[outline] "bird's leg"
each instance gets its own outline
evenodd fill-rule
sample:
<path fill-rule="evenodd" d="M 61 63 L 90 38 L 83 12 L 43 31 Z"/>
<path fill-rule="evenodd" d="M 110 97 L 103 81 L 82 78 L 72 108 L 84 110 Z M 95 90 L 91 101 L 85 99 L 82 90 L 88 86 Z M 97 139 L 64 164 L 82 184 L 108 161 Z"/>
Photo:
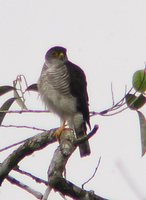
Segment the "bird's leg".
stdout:
<path fill-rule="evenodd" d="M 66 125 L 65 123 L 67 122 L 63 121 L 63 124 L 60 126 L 62 127 L 60 127 L 55 131 L 54 136 L 59 140 L 60 137 L 62 133 L 65 129 Z"/>
<path fill-rule="evenodd" d="M 73 129 L 71 128 L 66 128 L 67 124 L 66 125 L 66 121 L 63 121 L 61 127 L 60 127 L 55 131 L 54 135 L 57 139 L 58 140 L 59 140 L 62 133 L 66 131 L 64 130 L 73 131 Z"/>

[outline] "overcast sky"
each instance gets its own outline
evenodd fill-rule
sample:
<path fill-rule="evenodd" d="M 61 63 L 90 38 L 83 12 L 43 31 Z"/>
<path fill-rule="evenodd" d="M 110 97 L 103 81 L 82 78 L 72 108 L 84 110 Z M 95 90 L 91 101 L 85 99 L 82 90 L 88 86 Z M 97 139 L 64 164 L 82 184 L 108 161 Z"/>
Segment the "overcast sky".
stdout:
<path fill-rule="evenodd" d="M 101 111 L 112 106 L 112 100 L 110 86 L 112 81 L 115 103 L 124 96 L 126 85 L 129 90 L 131 86 L 132 75 L 135 71 L 143 68 L 146 61 L 146 0 L 105 0 L 101 1 L 97 0 L 63 0 L 59 1 L 55 0 L 0 0 L 0 85 L 11 85 L 16 76 L 20 74 L 25 74 L 28 84 L 37 83 L 44 60 L 44 55 L 49 48 L 56 45 L 66 46 L 69 59 L 73 62 L 81 67 L 85 72 L 87 77 L 90 106 L 90 111 Z M 80 159 L 78 150 L 73 154 L 67 165 L 67 178 L 71 181 L 80 186 L 86 180 L 91 177 L 97 165 L 99 157 L 101 156 L 101 164 L 96 175 L 92 181 L 86 185 L 86 190 L 94 190 L 96 194 L 100 195 L 111 200 L 137 200 L 146 199 L 146 192 L 145 188 L 146 176 L 146 161 L 145 157 L 141 158 L 141 153 L 139 123 L 137 113 L 127 110 L 113 117 L 106 117 L 96 116 L 91 119 L 92 128 L 97 123 L 100 128 L 98 132 L 90 141 L 92 153 L 88 158 Z M 57 143 L 25 159 L 21 163 L 21 168 L 33 173 L 38 176 L 45 179 L 47 178 L 47 170 L 54 151 L 58 144 Z M 35 115 L 8 115 L 3 124 L 14 124 L 35 126 L 48 129 L 59 126 L 59 122 L 58 118 L 51 115 Z M 1 147 L 14 143 L 37 133 L 29 130 L 23 130 L 7 129 L 1 128 Z M 33 196 L 9 184 L 6 180 L 2 186 L 0 193 L 0 199 L 7 199 L 35 200 Z M 28 96 L 27 104 L 30 109 L 42 109 L 44 108 L 37 95 Z M 56 193 L 52 192 L 50 199 L 55 199 L 59 200 L 62 198 Z M 12 150 L 0 155 L 1 162 Z M 38 186 L 38 190 L 44 191 L 41 186 Z M 17 109 L 19 108 L 16 104 L 13 108 Z M 146 115 L 146 110 L 142 110 Z M 128 184 L 132 182 L 133 186 Z"/>

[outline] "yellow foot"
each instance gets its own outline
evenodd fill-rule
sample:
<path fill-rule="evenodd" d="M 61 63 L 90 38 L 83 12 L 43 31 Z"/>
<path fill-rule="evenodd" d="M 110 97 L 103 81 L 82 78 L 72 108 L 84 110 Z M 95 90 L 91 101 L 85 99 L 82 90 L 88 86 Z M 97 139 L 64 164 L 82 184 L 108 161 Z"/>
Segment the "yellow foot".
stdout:
<path fill-rule="evenodd" d="M 54 134 L 54 136 L 58 139 L 56 140 L 60 140 L 60 138 L 61 134 L 67 130 L 72 130 L 73 132 L 73 130 L 69 128 L 64 128 L 67 126 L 64 122 L 63 125 L 56 130 Z"/>
<path fill-rule="evenodd" d="M 65 129 L 65 124 L 62 124 L 64 125 L 60 127 L 55 131 L 54 135 L 57 139 L 58 140 L 59 140 L 62 133 Z"/>

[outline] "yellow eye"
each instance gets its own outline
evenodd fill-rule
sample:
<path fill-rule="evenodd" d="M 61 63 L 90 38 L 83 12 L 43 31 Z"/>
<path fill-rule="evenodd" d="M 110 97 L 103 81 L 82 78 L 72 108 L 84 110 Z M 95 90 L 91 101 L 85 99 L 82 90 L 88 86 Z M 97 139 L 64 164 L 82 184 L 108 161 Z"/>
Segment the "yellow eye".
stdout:
<path fill-rule="evenodd" d="M 64 53 L 62 52 L 60 52 L 58 56 L 61 60 L 62 59 L 64 58 Z"/>

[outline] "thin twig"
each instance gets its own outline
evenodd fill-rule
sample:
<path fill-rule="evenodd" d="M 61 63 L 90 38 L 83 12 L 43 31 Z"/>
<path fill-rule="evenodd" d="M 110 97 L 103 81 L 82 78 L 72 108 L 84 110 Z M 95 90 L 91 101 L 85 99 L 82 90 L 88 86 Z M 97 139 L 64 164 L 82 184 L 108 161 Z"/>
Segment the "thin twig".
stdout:
<path fill-rule="evenodd" d="M 45 129 L 34 127 L 22 125 L 21 126 L 19 125 L 0 125 L 0 127 L 7 128 L 21 128 L 30 129 L 38 131 L 48 131 Z"/>
<path fill-rule="evenodd" d="M 101 159 L 101 156 L 98 161 L 97 166 L 95 169 L 94 173 L 93 174 L 87 181 L 82 184 L 82 189 L 84 189 L 85 184 L 86 184 L 93 179 L 96 173 L 100 163 Z"/>
<path fill-rule="evenodd" d="M 112 101 L 113 107 L 115 103 L 114 98 L 113 86 L 111 82 L 111 89 Z"/>
<path fill-rule="evenodd" d="M 50 111 L 46 110 L 1 110 L 0 113 L 5 113 L 12 114 L 16 114 L 29 113 L 50 113 Z"/>
<path fill-rule="evenodd" d="M 42 183 L 46 185 L 47 187 L 48 185 L 48 181 L 46 181 L 31 174 L 31 173 L 21 170 L 18 168 L 14 169 L 14 170 L 21 174 L 25 175 L 31 178 L 37 182 L 38 183 Z"/>
<path fill-rule="evenodd" d="M 91 112 L 90 113 L 90 117 L 98 115 L 105 116 L 110 116 L 115 115 L 123 111 L 129 107 L 124 108 L 119 111 L 115 112 L 114 111 L 118 110 L 120 108 L 126 104 L 126 102 L 124 101 L 127 94 L 129 94 L 132 90 L 133 88 L 133 86 L 121 100 L 111 107 L 107 109 L 100 112 L 93 112 L 95 111 Z M 106 114 L 110 112 L 114 112 L 114 113 L 110 114 Z"/>
<path fill-rule="evenodd" d="M 1 149 L 0 148 L 0 152 L 7 150 L 14 147 L 15 146 L 16 146 L 23 143 L 27 141 L 29 139 L 24 139 L 26 140 L 23 140 L 14 144 L 8 146 Z"/>
<path fill-rule="evenodd" d="M 108 114 L 104 114 L 101 116 L 112 116 L 120 113 L 129 108 L 127 107 L 124 108 L 116 112 Z"/>

